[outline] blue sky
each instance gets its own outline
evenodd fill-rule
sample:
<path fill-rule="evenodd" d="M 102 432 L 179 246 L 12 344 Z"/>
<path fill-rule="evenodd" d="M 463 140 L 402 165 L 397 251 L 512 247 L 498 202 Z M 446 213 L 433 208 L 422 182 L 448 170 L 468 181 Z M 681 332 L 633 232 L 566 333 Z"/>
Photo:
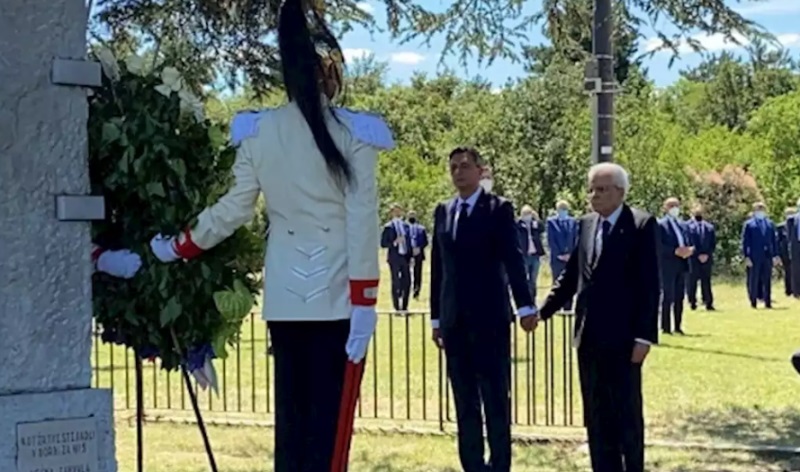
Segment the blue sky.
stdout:
<path fill-rule="evenodd" d="M 342 39 L 342 45 L 349 60 L 373 54 L 377 60 L 389 62 L 388 79 L 393 82 L 405 82 L 418 70 L 434 75 L 441 68 L 440 57 L 443 41 L 437 37 L 428 48 L 419 41 L 405 44 L 393 43 L 387 34 L 379 33 L 371 34 L 363 30 L 356 30 L 346 34 Z M 800 51 L 800 0 L 767 0 L 755 2 L 744 1 L 735 7 L 739 12 L 766 28 L 796 57 Z M 456 58 L 445 58 L 445 64 L 467 78 L 479 75 L 488 79 L 496 86 L 500 86 L 510 78 L 514 78 L 523 74 L 522 66 L 505 60 L 497 60 L 490 66 L 479 66 L 475 60 L 465 68 L 459 65 Z M 661 52 L 646 61 L 650 76 L 660 86 L 668 85 L 677 78 L 679 70 L 695 65 L 702 60 L 702 55 L 685 49 L 679 59 L 669 66 L 670 52 Z M 735 44 L 725 42 L 722 37 L 699 34 L 695 37 L 709 53 L 724 50 L 734 51 L 741 48 Z M 366 0 L 358 4 L 361 8 L 374 14 L 379 24 L 386 24 L 382 1 Z M 646 37 L 641 40 L 641 51 L 657 46 L 651 25 L 642 32 Z M 529 35 L 531 45 L 544 42 L 539 26 L 534 26 Z M 421 0 L 426 7 L 438 10 L 447 4 L 447 0 Z M 541 0 L 529 0 L 531 11 L 535 11 L 539 6 Z M 663 31 L 671 31 L 662 25 L 656 25 Z"/>

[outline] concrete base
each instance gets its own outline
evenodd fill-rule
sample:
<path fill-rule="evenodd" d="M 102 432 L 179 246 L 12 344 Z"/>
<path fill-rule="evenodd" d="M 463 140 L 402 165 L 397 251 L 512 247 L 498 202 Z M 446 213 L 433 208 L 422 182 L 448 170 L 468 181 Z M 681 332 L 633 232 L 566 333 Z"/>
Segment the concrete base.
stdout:
<path fill-rule="evenodd" d="M 96 472 L 116 472 L 113 408 L 113 397 L 110 389 L 81 389 L 46 393 L 20 394 L 0 396 L 0 472 L 19 472 L 38 469 L 18 468 L 18 452 L 27 455 L 20 463 L 50 463 L 59 464 L 50 468 L 44 467 L 37 470 Z M 62 467 L 68 462 L 58 456 L 62 448 L 72 448 L 77 445 L 89 448 L 93 452 L 96 446 L 97 460 L 97 469 Z M 74 432 L 68 430 L 70 422 L 62 420 L 75 420 L 73 424 L 84 423 L 83 430 Z M 44 459 L 32 457 L 42 451 L 43 446 L 46 456 L 48 450 L 55 451 L 55 455 Z M 34 438 L 30 433 L 18 438 L 20 431 L 38 431 Z M 33 447 L 20 447 L 20 442 Z M 90 430 L 89 437 L 85 436 L 85 430 Z M 79 441 L 81 433 L 86 440 Z M 87 418 L 90 426 L 86 428 Z"/>

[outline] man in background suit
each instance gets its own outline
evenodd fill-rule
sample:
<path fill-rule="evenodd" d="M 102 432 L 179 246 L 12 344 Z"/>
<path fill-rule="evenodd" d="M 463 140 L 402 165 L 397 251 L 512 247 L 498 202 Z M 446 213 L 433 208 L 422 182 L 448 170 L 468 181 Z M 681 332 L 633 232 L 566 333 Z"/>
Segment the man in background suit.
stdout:
<path fill-rule="evenodd" d="M 679 219 L 680 213 L 680 201 L 673 196 L 664 201 L 665 216 L 658 223 L 660 230 L 660 264 L 662 284 L 661 319 L 661 329 L 666 334 L 672 334 L 674 325 L 674 333 L 683 334 L 682 326 L 683 302 L 685 291 L 685 282 L 689 267 L 688 259 L 692 256 L 694 249 L 690 243 L 689 236 L 684 223 Z"/>
<path fill-rule="evenodd" d="M 535 304 L 537 289 L 537 283 L 541 258 L 545 253 L 542 241 L 543 226 L 536 213 L 531 206 L 526 205 L 521 208 L 520 217 L 517 223 L 518 235 L 519 243 L 525 258 L 525 268 L 529 286 Z"/>
<path fill-rule="evenodd" d="M 484 163 L 478 152 L 471 148 L 456 148 L 449 155 L 450 174 L 459 195 L 438 205 L 435 211 L 431 258 L 431 287 L 430 304 L 434 342 L 445 352 L 448 375 L 452 386 L 457 416 L 459 456 L 464 472 L 510 472 L 511 463 L 510 405 L 509 396 L 510 352 L 509 284 L 521 318 L 532 317 L 536 313 L 527 284 L 522 253 L 518 243 L 513 204 L 480 186 Z M 490 456 L 488 466 L 484 458 L 483 416 L 485 416 Z"/>
<path fill-rule="evenodd" d="M 628 173 L 617 164 L 602 163 L 593 166 L 589 172 L 589 184 L 594 212 L 579 219 L 579 244 L 540 311 L 541 319 L 546 320 L 553 316 L 567 300 L 577 294 L 574 342 L 577 352 L 579 372 L 592 468 L 594 472 L 644 472 L 644 427 L 641 383 L 642 365 L 652 345 L 658 342 L 659 269 L 658 264 L 658 226 L 653 216 L 623 203 L 629 188 Z M 539 316 L 520 320 L 523 329 L 530 331 L 536 327 Z"/>
<path fill-rule="evenodd" d="M 792 279 L 792 263 L 790 247 L 791 241 L 791 237 L 790 226 L 797 210 L 791 207 L 785 210 L 785 221 L 779 223 L 776 227 L 778 242 L 778 247 L 779 255 L 783 269 L 784 289 L 786 296 L 793 296 Z"/>
<path fill-rule="evenodd" d="M 744 224 L 742 235 L 742 247 L 745 263 L 750 269 L 748 280 L 748 294 L 752 309 L 757 307 L 758 294 L 762 294 L 765 308 L 772 308 L 771 291 L 771 281 L 773 264 L 780 264 L 775 224 L 766 216 L 766 205 L 762 202 L 758 202 L 753 205 L 753 217 Z"/>
<path fill-rule="evenodd" d="M 716 247 L 716 238 L 714 225 L 704 218 L 702 205 L 696 205 L 693 209 L 693 217 L 688 224 L 689 245 L 695 248 L 689 262 L 689 281 L 687 289 L 687 296 L 692 310 L 697 309 L 697 290 L 698 280 L 700 283 L 702 300 L 707 310 L 714 311 L 712 286 L 711 282 L 714 254 Z"/>
<path fill-rule="evenodd" d="M 560 274 L 565 268 L 570 256 L 577 244 L 577 232 L 578 228 L 575 218 L 569 215 L 569 205 L 566 201 L 560 200 L 556 206 L 556 215 L 547 219 L 547 239 L 550 252 L 550 263 L 553 280 L 555 282 Z M 572 309 L 572 300 L 565 301 L 564 309 L 568 311 Z"/>
<path fill-rule="evenodd" d="M 425 260 L 425 251 L 429 243 L 426 229 L 422 224 L 418 222 L 416 212 L 410 211 L 407 215 L 408 219 L 410 240 L 412 249 L 413 283 L 413 298 L 418 300 L 421 289 L 423 261 Z"/>
<path fill-rule="evenodd" d="M 789 242 L 788 246 L 789 250 L 789 256 L 791 263 L 790 267 L 792 283 L 792 295 L 796 298 L 800 298 L 800 199 L 797 200 L 797 213 L 788 218 L 786 222 L 786 229 Z"/>
<path fill-rule="evenodd" d="M 381 247 L 387 249 L 387 262 L 389 266 L 391 275 L 391 286 L 394 311 L 401 313 L 407 312 L 411 286 L 410 273 L 410 263 L 412 255 L 412 250 L 409 237 L 410 227 L 402 218 L 403 214 L 402 207 L 396 203 L 390 206 L 392 219 L 384 226 L 381 237 Z"/>

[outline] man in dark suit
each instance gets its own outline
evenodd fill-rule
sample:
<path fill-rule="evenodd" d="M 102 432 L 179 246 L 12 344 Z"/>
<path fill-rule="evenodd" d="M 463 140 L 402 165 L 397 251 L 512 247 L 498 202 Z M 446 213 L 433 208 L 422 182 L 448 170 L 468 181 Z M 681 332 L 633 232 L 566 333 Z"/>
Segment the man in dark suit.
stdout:
<path fill-rule="evenodd" d="M 511 465 L 510 405 L 509 396 L 510 352 L 509 284 L 521 318 L 533 317 L 536 313 L 527 284 L 522 252 L 518 243 L 513 204 L 489 192 L 480 184 L 484 163 L 478 152 L 471 148 L 456 148 L 449 156 L 450 174 L 459 195 L 438 205 L 435 211 L 431 258 L 431 290 L 430 303 L 434 343 L 444 350 L 457 413 L 459 455 L 464 472 L 509 472 Z M 490 454 L 489 465 L 485 462 L 482 416 L 485 416 Z"/>
<path fill-rule="evenodd" d="M 593 166 L 589 173 L 589 182 L 594 212 L 579 219 L 579 245 L 573 252 L 564 271 L 543 305 L 538 316 L 520 320 L 522 327 L 529 331 L 535 328 L 539 318 L 547 320 L 557 312 L 566 300 L 577 294 L 574 344 L 576 348 L 591 461 L 593 472 L 644 472 L 644 427 L 641 384 L 642 364 L 650 349 L 658 340 L 658 301 L 659 297 L 658 224 L 651 215 L 626 205 L 623 200 L 629 188 L 627 172 L 616 164 L 603 163 Z"/>
<path fill-rule="evenodd" d="M 540 266 L 540 259 L 545 253 L 542 241 L 542 235 L 544 228 L 536 213 L 530 205 L 524 205 L 520 213 L 520 218 L 517 223 L 518 235 L 519 243 L 525 258 L 525 267 L 529 285 L 534 303 L 536 299 L 538 277 Z"/>
<path fill-rule="evenodd" d="M 409 226 L 409 237 L 412 249 L 413 285 L 413 298 L 418 300 L 421 289 L 423 261 L 425 260 L 425 251 L 429 243 L 426 229 L 422 224 L 418 222 L 416 212 L 410 211 L 407 215 Z"/>
<path fill-rule="evenodd" d="M 550 265 L 554 283 L 565 267 L 571 254 L 577 243 L 577 232 L 578 230 L 576 220 L 569 213 L 569 204 L 563 200 L 556 203 L 556 215 L 547 219 L 547 240 L 550 251 Z M 570 298 L 565 304 L 564 310 L 572 310 L 572 301 Z"/>
<path fill-rule="evenodd" d="M 762 202 L 758 202 L 753 205 L 753 217 L 744 224 L 742 235 L 742 247 L 746 265 L 750 268 L 748 280 L 748 294 L 752 308 L 756 308 L 759 292 L 763 295 L 764 304 L 766 308 L 772 308 L 771 291 L 771 280 L 773 264 L 780 264 L 775 224 L 766 216 L 766 205 Z"/>
<path fill-rule="evenodd" d="M 786 296 L 793 296 L 792 279 L 792 269 L 791 248 L 791 238 L 790 227 L 797 209 L 789 207 L 785 211 L 785 221 L 779 223 L 776 227 L 778 242 L 778 247 L 779 255 L 783 269 L 784 289 Z"/>
<path fill-rule="evenodd" d="M 403 211 L 399 204 L 394 203 L 390 208 L 392 218 L 383 228 L 381 239 L 381 247 L 387 249 L 387 262 L 390 268 L 391 278 L 391 286 L 394 311 L 402 313 L 407 312 L 411 286 L 410 271 L 410 263 L 412 255 L 412 250 L 409 238 L 410 226 L 402 219 Z"/>
<path fill-rule="evenodd" d="M 675 196 L 665 200 L 664 205 L 665 216 L 657 222 L 660 228 L 660 264 L 662 284 L 661 311 L 661 327 L 663 332 L 667 334 L 674 332 L 683 335 L 682 324 L 683 303 L 685 291 L 685 283 L 689 268 L 688 260 L 692 255 L 694 250 L 691 246 L 688 233 L 685 224 L 680 219 L 680 202 Z"/>
<path fill-rule="evenodd" d="M 789 258 L 792 266 L 786 269 L 791 272 L 792 290 L 792 295 L 796 298 L 800 298 L 800 199 L 797 200 L 797 212 L 789 218 L 787 218 L 786 225 L 786 231 L 788 240 Z"/>
<path fill-rule="evenodd" d="M 689 262 L 689 281 L 687 289 L 687 296 L 692 310 L 697 309 L 697 286 L 700 282 L 702 300 L 707 310 L 714 311 L 712 286 L 711 282 L 714 254 L 716 247 L 716 238 L 714 225 L 704 218 L 702 205 L 696 205 L 693 209 L 693 217 L 688 224 L 689 245 L 695 248 Z"/>

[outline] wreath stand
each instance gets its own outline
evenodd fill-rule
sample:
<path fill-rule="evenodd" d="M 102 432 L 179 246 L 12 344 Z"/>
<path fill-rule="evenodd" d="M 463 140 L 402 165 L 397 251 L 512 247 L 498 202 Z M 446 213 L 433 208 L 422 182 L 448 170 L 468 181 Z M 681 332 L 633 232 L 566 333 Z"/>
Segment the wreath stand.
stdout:
<path fill-rule="evenodd" d="M 135 353 L 136 408 L 137 446 L 137 472 L 144 472 L 144 462 L 143 458 L 144 448 L 143 438 L 144 416 L 143 375 L 142 359 Z M 199 406 L 196 393 L 192 385 L 190 375 L 185 364 L 181 364 L 181 371 L 185 386 L 189 394 L 195 416 L 203 441 L 211 472 L 218 472 L 218 470 L 213 452 Z M 173 332 L 173 339 L 176 339 Z"/>

